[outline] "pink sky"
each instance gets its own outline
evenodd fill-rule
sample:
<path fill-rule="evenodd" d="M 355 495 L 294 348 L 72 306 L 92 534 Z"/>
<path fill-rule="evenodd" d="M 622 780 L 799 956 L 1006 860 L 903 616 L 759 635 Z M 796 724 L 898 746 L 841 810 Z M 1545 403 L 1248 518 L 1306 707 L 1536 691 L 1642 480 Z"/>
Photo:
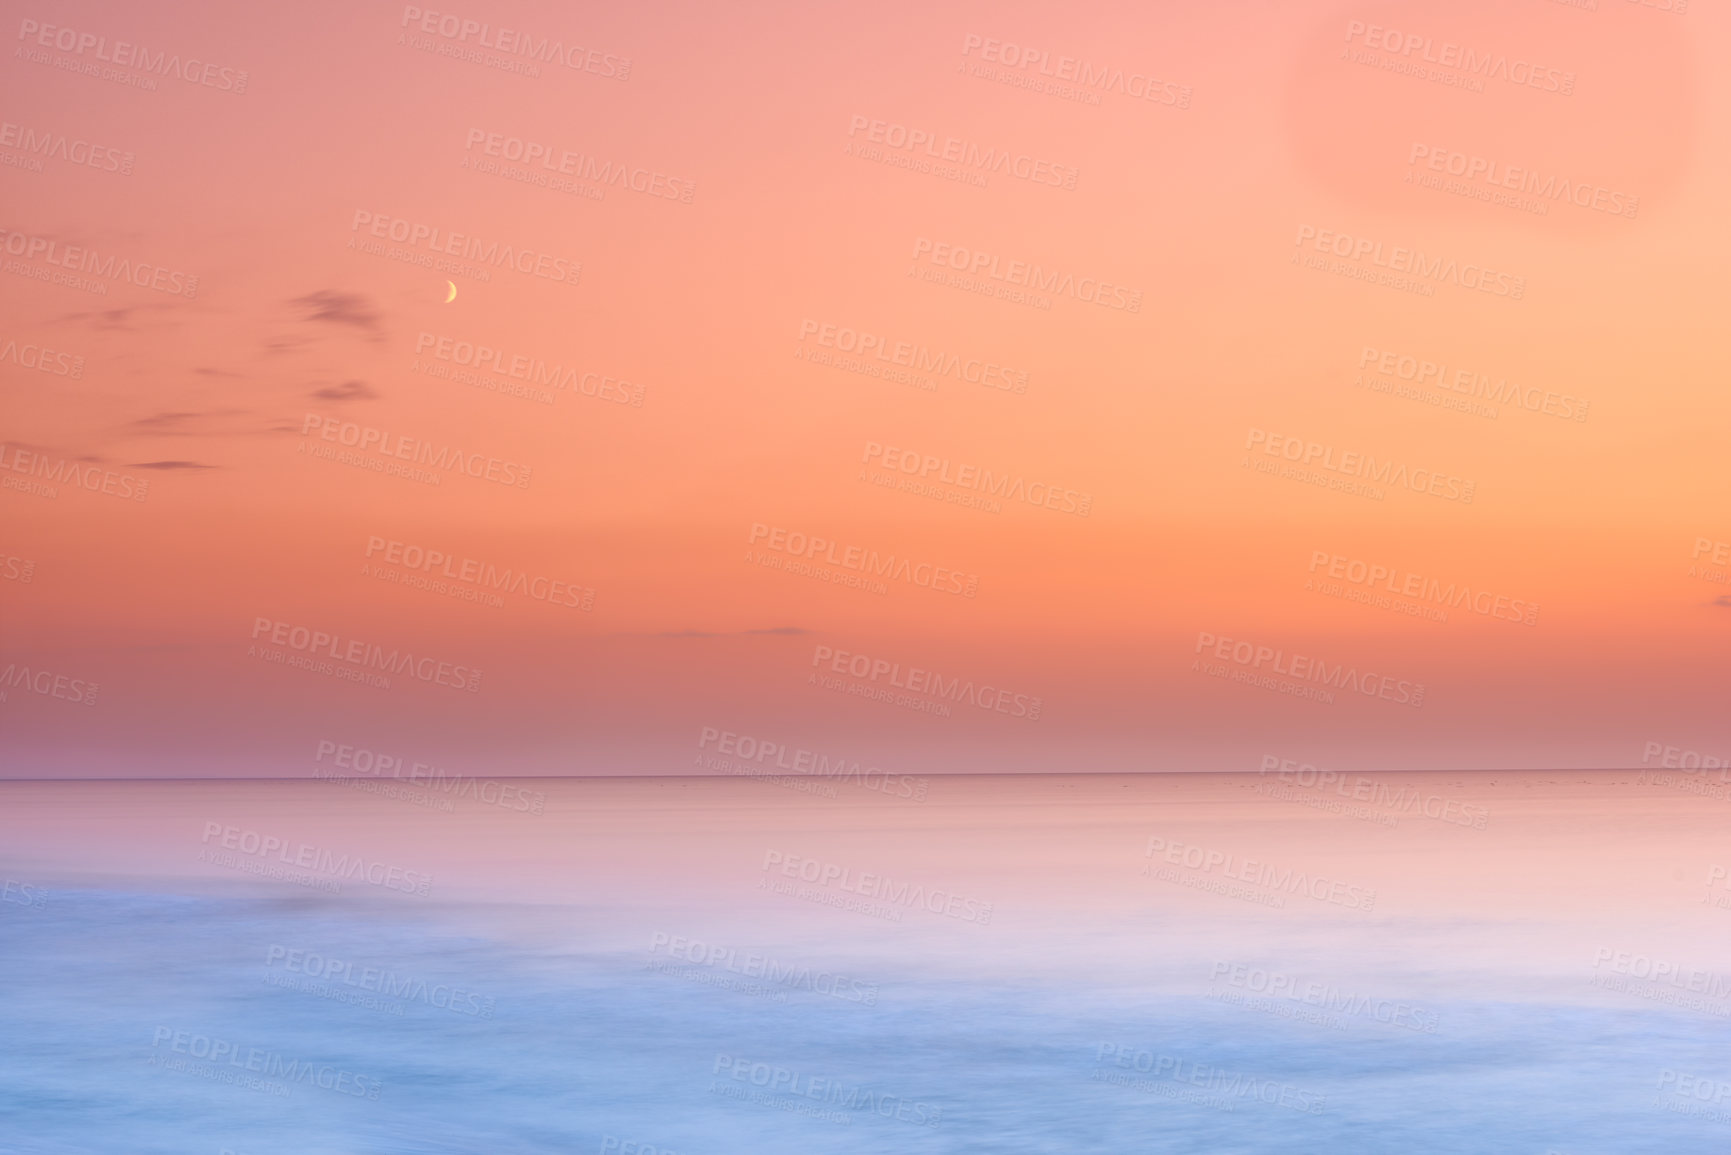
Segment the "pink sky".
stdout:
<path fill-rule="evenodd" d="M 1731 549 L 1723 474 L 1725 94 L 1710 81 L 1728 31 L 1717 10 L 1522 2 L 1238 8 L 796 7 L 486 5 L 460 10 L 321 4 L 279 10 L 40 3 L 14 16 L 0 114 L 3 237 L 0 463 L 0 772 L 10 777 L 306 775 L 323 740 L 481 774 L 693 774 L 706 727 L 906 771 L 1253 770 L 1268 752 L 1352 769 L 1639 765 L 1648 745 L 1731 752 L 1723 689 Z"/>

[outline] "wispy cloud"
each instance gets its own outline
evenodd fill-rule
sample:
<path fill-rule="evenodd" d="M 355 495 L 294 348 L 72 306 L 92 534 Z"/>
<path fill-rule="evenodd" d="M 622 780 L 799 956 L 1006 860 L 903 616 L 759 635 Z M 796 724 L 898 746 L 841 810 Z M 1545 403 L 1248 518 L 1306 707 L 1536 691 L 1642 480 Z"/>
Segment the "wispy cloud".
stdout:
<path fill-rule="evenodd" d="M 651 636 L 668 638 L 707 638 L 753 636 L 753 635 L 796 636 L 809 634 L 814 632 L 802 627 L 782 626 L 767 628 L 757 628 L 735 631 L 723 631 L 715 632 L 690 629 L 675 631 L 664 631 Z"/>
<path fill-rule="evenodd" d="M 143 315 L 150 312 L 171 310 L 177 306 L 166 303 L 147 302 L 107 309 L 66 314 L 56 318 L 54 323 L 83 324 L 98 330 L 135 331 L 134 322 L 142 319 Z"/>
<path fill-rule="evenodd" d="M 252 411 L 236 408 L 200 411 L 163 411 L 134 420 L 126 428 L 132 435 L 173 437 L 206 436 L 224 436 L 233 432 L 232 423 L 223 419 L 248 416 Z"/>
<path fill-rule="evenodd" d="M 358 328 L 377 338 L 382 336 L 381 316 L 365 295 L 331 290 L 321 290 L 296 299 L 292 302 L 307 310 L 306 321 L 325 322 Z"/>
<path fill-rule="evenodd" d="M 380 394 L 361 380 L 350 380 L 337 385 L 329 386 L 312 391 L 312 396 L 328 401 L 370 400 L 378 398 Z"/>

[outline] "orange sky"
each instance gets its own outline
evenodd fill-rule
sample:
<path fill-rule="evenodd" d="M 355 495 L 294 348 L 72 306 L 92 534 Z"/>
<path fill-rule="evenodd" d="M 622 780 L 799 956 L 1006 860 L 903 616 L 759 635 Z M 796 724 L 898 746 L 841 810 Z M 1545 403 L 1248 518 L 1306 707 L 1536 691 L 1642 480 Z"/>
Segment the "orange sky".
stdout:
<path fill-rule="evenodd" d="M 0 104 L 0 295 L 0 511 L 0 768 L 7 776 L 304 775 L 320 739 L 421 752 L 470 773 L 688 773 L 704 726 L 831 748 L 905 772 L 1253 769 L 1266 751 L 1361 768 L 1637 766 L 1647 741 L 1729 751 L 1723 654 L 1731 617 L 1724 429 L 1725 95 L 1710 67 L 1727 49 L 1726 18 L 1712 9 L 1526 1 L 1261 7 L 805 7 L 305 6 L 280 10 L 39 3 L 14 17 Z M 938 689 L 899 703 L 865 696 L 903 674 L 854 677 L 825 664 L 840 652 L 939 674 Z M 1037 720 L 979 703 L 984 687 L 1043 702 Z M 364 682 L 395 651 L 389 688 Z M 1362 604 L 1373 566 L 1386 604 Z"/>

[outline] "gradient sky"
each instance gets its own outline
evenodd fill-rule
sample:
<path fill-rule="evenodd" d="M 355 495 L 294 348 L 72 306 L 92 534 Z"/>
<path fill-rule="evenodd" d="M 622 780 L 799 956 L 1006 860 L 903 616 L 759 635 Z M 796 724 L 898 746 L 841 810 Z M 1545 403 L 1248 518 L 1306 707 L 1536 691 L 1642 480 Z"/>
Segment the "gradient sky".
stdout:
<path fill-rule="evenodd" d="M 0 770 L 9 777 L 307 775 L 324 740 L 476 774 L 691 774 L 706 727 L 903 771 L 1254 770 L 1265 753 L 1354 769 L 1637 766 L 1651 743 L 1731 754 L 1724 657 L 1731 607 L 1724 342 L 1727 171 L 1726 16 L 1710 6 L 1435 3 L 1297 6 L 826 6 L 306 5 L 276 9 L 40 3 L 13 9 L 0 102 L 4 244 L 0 490 Z M 531 470 L 526 488 L 453 473 L 432 484 L 316 457 L 315 417 Z M 1422 707 L 1355 693 L 1328 702 L 1208 676 L 1203 634 L 1383 677 Z M 1006 500 L 996 512 L 874 484 L 886 447 L 1088 496 L 1087 516 Z M 287 665 L 260 618 L 483 673 L 474 692 L 398 674 L 387 689 Z M 1255 470 L 1273 437 L 1441 474 L 1472 502 L 1392 487 L 1378 500 Z M 971 597 L 889 579 L 882 593 L 790 572 L 767 538 L 777 528 L 978 578 Z M 576 606 L 505 592 L 494 606 L 376 576 L 377 538 L 562 583 Z M 1311 589 L 1336 557 L 1484 594 L 1531 625 L 1457 605 L 1440 621 Z M 928 373 L 933 389 L 824 364 L 828 325 L 1004 368 L 1009 389 Z M 940 245 L 1002 275 L 1017 261 L 1124 288 L 1135 312 L 1053 294 L 1045 309 L 929 280 Z M 819 657 L 842 652 L 1010 693 L 1004 711 L 952 704 L 952 716 L 860 696 Z M 487 280 L 365 250 L 392 219 L 529 253 L 576 283 L 494 266 Z M 547 403 L 439 375 L 445 337 L 578 371 Z M 1404 356 L 1533 400 L 1473 413 L 1394 393 Z M 105 291 L 41 280 L 71 246 L 199 279 L 193 296 L 91 276 Z M 900 127 L 1011 161 L 981 181 L 898 166 Z M 633 172 L 651 192 L 588 181 L 486 155 L 491 134 Z M 144 501 L 67 486 L 29 493 L 34 461 L 143 481 Z M 578 65 L 514 71 L 486 25 L 559 41 Z M 1487 177 L 1591 192 L 1497 204 Z M 1456 272 L 1375 284 L 1398 248 Z M 98 59 L 124 41 L 198 79 Z M 1040 71 L 1107 76 L 1105 93 Z M 1488 267 L 1496 292 L 1461 284 Z"/>

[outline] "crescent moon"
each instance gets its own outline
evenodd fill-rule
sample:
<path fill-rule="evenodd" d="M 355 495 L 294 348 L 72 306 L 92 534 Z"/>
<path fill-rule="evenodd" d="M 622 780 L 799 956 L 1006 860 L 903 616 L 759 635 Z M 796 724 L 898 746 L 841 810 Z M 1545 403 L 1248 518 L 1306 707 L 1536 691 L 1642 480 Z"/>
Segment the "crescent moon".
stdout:
<path fill-rule="evenodd" d="M 445 298 L 445 303 L 453 302 L 457 294 L 457 288 L 453 281 L 447 281 L 448 289 L 447 295 Z"/>

